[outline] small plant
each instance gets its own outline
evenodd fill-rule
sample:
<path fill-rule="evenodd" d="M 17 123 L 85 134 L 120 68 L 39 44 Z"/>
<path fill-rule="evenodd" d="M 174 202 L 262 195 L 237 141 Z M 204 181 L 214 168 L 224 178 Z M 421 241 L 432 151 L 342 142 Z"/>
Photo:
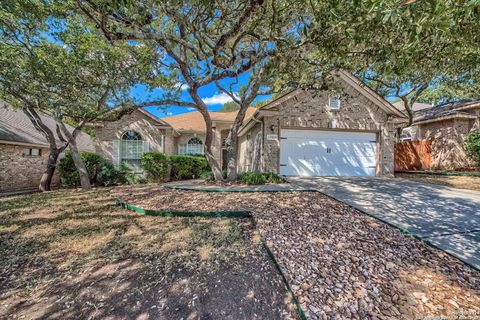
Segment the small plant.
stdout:
<path fill-rule="evenodd" d="M 146 175 L 146 179 L 149 181 L 158 183 L 167 180 L 168 176 L 169 157 L 163 153 L 157 152 L 149 152 L 142 154 L 141 160 L 141 166 L 144 171 Z"/>
<path fill-rule="evenodd" d="M 245 173 L 240 173 L 237 178 L 237 179 L 240 183 L 244 183 L 250 185 L 261 185 L 267 183 L 280 183 L 284 181 L 281 177 L 277 174 L 273 172 L 260 173 L 258 172 L 243 172 Z"/>
<path fill-rule="evenodd" d="M 465 148 L 469 157 L 471 157 L 476 163 L 476 164 L 480 166 L 480 131 L 475 131 L 477 132 L 472 132 L 467 135 Z"/>
<path fill-rule="evenodd" d="M 179 156 L 175 155 L 170 157 L 171 171 L 171 179 L 176 180 L 190 179 L 195 178 L 199 178 L 201 174 L 209 168 L 207 160 L 203 157 L 195 156 Z"/>
<path fill-rule="evenodd" d="M 202 179 L 206 181 L 213 181 L 214 179 L 213 172 L 211 171 L 205 171 L 200 174 L 200 179 Z"/>

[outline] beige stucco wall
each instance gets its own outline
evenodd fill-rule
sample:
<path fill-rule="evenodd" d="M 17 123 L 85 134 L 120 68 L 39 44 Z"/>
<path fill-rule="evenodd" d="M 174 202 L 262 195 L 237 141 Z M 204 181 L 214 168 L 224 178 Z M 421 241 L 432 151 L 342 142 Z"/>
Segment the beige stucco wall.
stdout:
<path fill-rule="evenodd" d="M 328 92 L 324 91 L 313 94 L 303 91 L 284 101 L 275 108 L 278 112 L 277 116 L 264 117 L 263 150 L 262 161 L 263 165 L 262 170 L 279 172 L 279 165 L 280 149 L 279 144 L 280 139 L 274 140 L 267 140 L 266 135 L 275 134 L 280 138 L 282 129 L 311 129 L 361 131 L 376 132 L 378 137 L 377 158 L 377 175 L 394 175 L 394 159 L 395 125 L 388 121 L 388 116 L 386 112 L 346 83 L 338 81 L 334 88 L 342 91 L 341 106 L 339 110 L 331 110 L 328 106 Z M 253 161 L 241 158 L 253 158 L 246 148 L 246 153 L 238 157 L 244 164 Z M 247 171 L 249 167 L 241 167 L 240 170 Z"/>
<path fill-rule="evenodd" d="M 96 128 L 96 137 L 95 139 L 96 151 L 109 159 L 112 159 L 112 140 L 119 140 L 124 132 L 131 130 L 138 132 L 144 140 L 149 141 L 149 147 L 150 151 L 164 152 L 171 154 L 176 154 L 177 150 L 175 146 L 175 140 L 172 129 L 167 129 L 163 128 L 154 120 L 139 111 L 135 111 L 123 117 L 119 120 L 114 122 L 105 122 L 102 127 Z M 162 140 L 162 136 L 164 136 L 165 144 L 165 148 L 163 147 Z"/>
<path fill-rule="evenodd" d="M 447 170 L 463 168 L 473 165 L 473 161 L 467 157 L 464 146 L 466 135 L 473 130 L 475 130 L 478 120 L 456 119 L 449 120 L 433 122 L 420 125 L 420 129 L 421 139 L 427 139 L 432 141 L 432 169 L 442 169 Z"/>
<path fill-rule="evenodd" d="M 37 189 L 42 175 L 46 168 L 49 154 L 49 149 L 42 147 L 40 156 L 23 156 L 21 151 L 25 148 L 31 148 L 27 146 L 23 146 L 6 144 L 0 144 L 0 192 L 8 192 L 26 190 L 32 190 Z M 59 187 L 59 180 L 58 169 L 53 178 L 51 187 Z"/>

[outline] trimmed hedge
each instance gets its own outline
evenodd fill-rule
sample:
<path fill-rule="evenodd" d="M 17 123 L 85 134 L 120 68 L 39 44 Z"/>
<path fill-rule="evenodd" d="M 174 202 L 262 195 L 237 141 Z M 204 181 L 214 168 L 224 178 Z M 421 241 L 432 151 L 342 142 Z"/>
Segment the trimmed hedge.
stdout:
<path fill-rule="evenodd" d="M 91 184 L 97 186 L 106 186 L 129 183 L 132 183 L 134 179 L 131 170 L 127 167 L 122 165 L 120 170 L 115 169 L 112 163 L 96 153 L 84 152 L 80 152 L 80 156 L 86 167 L 89 179 Z M 72 155 L 69 151 L 60 161 L 58 167 L 60 175 L 60 182 L 63 187 L 80 187 L 80 180 L 78 172 L 73 161 Z"/>
<path fill-rule="evenodd" d="M 157 152 L 150 152 L 142 154 L 141 160 L 141 166 L 145 173 L 147 180 L 153 182 L 162 182 L 168 179 L 169 160 L 168 156 L 163 153 Z"/>
<path fill-rule="evenodd" d="M 199 178 L 203 172 L 207 171 L 209 168 L 208 162 L 204 156 L 185 156 L 173 155 L 169 156 L 159 152 L 149 152 L 142 155 L 141 165 L 149 182 L 161 182 L 167 180 L 182 180 L 186 179 Z"/>

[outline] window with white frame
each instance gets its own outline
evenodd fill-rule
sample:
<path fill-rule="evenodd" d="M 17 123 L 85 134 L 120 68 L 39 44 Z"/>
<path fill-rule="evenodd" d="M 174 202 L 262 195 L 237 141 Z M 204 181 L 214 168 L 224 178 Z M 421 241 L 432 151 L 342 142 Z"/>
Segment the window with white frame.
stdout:
<path fill-rule="evenodd" d="M 121 136 L 120 147 L 120 161 L 125 163 L 131 168 L 136 171 L 140 170 L 140 162 L 141 156 L 144 151 L 144 142 L 140 134 L 134 131 L 127 131 Z"/>
<path fill-rule="evenodd" d="M 340 95 L 338 94 L 330 93 L 328 103 L 329 109 L 336 110 L 340 109 L 341 103 L 340 99 Z"/>
<path fill-rule="evenodd" d="M 37 157 L 41 156 L 41 149 L 37 148 L 25 148 L 23 149 L 22 150 L 22 154 L 23 156 L 32 157 Z"/>
<path fill-rule="evenodd" d="M 204 154 L 204 148 L 203 143 L 200 139 L 196 138 L 192 138 L 185 144 L 180 144 L 179 146 L 179 150 L 178 154 L 181 155 L 193 155 Z"/>

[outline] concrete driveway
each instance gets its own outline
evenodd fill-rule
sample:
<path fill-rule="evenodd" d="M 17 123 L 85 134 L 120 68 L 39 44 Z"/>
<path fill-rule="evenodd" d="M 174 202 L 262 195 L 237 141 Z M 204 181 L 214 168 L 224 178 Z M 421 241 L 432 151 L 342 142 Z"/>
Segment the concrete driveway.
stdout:
<path fill-rule="evenodd" d="M 334 177 L 300 178 L 296 177 L 287 179 L 292 183 L 305 188 L 312 188 L 391 224 L 409 231 L 418 237 L 472 265 L 480 270 L 480 192 L 451 188 L 437 185 L 420 183 L 402 179 L 386 178 L 354 177 L 356 178 Z"/>

